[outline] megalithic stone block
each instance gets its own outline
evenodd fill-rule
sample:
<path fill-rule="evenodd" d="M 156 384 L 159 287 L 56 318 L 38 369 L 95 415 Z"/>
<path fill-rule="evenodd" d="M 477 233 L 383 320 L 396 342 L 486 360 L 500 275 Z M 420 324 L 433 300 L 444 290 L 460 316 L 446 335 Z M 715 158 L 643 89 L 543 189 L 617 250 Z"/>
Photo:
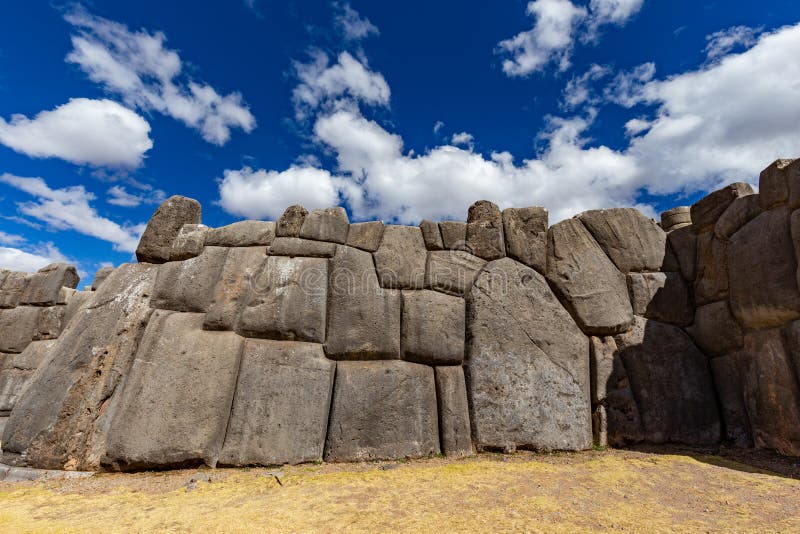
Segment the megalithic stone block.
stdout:
<path fill-rule="evenodd" d="M 501 258 L 506 255 L 502 215 L 497 205 L 485 200 L 474 203 L 469 209 L 466 231 L 466 244 L 468 251 L 477 256 L 489 261 Z"/>
<path fill-rule="evenodd" d="M 548 211 L 542 207 L 529 207 L 525 208 L 508 208 L 502 212 L 503 224 L 507 255 L 544 274 L 546 270 L 546 260 L 548 217 Z"/>
<path fill-rule="evenodd" d="M 24 305 L 43 306 L 53 306 L 58 302 L 61 287 L 76 288 L 80 279 L 74 266 L 62 263 L 53 263 L 41 269 L 29 277 L 26 285 L 20 296 L 19 303 Z"/>
<path fill-rule="evenodd" d="M 161 204 L 149 221 L 136 250 L 137 259 L 141 262 L 162 263 L 170 260 L 172 244 L 184 224 L 201 224 L 201 204 L 196 200 L 181 196 L 172 196 Z"/>
<path fill-rule="evenodd" d="M 579 218 L 606 254 L 622 273 L 637 272 L 652 272 L 662 270 L 667 250 L 665 232 L 653 221 L 634 208 L 617 208 L 604 210 L 593 210 L 582 213 Z"/>
<path fill-rule="evenodd" d="M 276 237 L 299 237 L 300 232 L 308 212 L 302 205 L 293 205 L 286 209 L 278 221 L 275 233 Z"/>
<path fill-rule="evenodd" d="M 435 368 L 435 374 L 442 452 L 448 456 L 467 456 L 474 453 L 471 437 L 471 430 L 464 372 L 462 366 L 441 366 Z"/>
<path fill-rule="evenodd" d="M 275 237 L 276 227 L 276 223 L 271 221 L 260 221 L 249 220 L 245 221 L 240 221 L 223 227 L 211 229 L 206 233 L 205 242 L 205 246 L 238 247 L 244 247 L 267 246 L 271 244 Z"/>
<path fill-rule="evenodd" d="M 178 262 L 170 262 L 160 265 L 151 303 L 154 308 L 187 312 L 206 312 L 213 299 L 215 290 L 228 254 L 230 249 L 225 247 L 205 247 L 203 253 L 195 258 Z"/>
<path fill-rule="evenodd" d="M 375 266 L 381 287 L 392 289 L 422 289 L 424 285 L 427 252 L 420 227 L 389 225 L 385 229 L 381 245 L 374 254 Z"/>
<path fill-rule="evenodd" d="M 300 230 L 299 237 L 302 238 L 335 243 L 342 244 L 346 243 L 349 226 L 349 221 L 346 210 L 341 207 L 334 207 L 325 209 L 315 209 L 306 216 Z"/>

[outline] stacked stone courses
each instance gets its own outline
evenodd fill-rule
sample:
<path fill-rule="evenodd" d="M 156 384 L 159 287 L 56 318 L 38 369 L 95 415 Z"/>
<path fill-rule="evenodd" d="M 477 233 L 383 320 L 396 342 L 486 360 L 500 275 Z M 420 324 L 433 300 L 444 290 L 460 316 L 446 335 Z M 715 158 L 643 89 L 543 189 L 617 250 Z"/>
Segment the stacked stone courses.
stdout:
<path fill-rule="evenodd" d="M 800 456 L 800 295 L 797 257 L 800 246 L 800 160 L 778 160 L 761 174 L 758 194 L 745 183 L 732 184 L 688 206 L 662 213 L 660 225 L 632 208 L 592 210 L 550 226 L 545 208 L 500 208 L 485 200 L 470 207 L 466 221 L 423 221 L 416 227 L 374 221 L 351 223 L 344 208 L 308 210 L 296 204 L 276 221 L 242 221 L 214 229 L 202 224 L 200 203 L 184 197 L 168 198 L 154 214 L 137 249 L 138 263 L 99 271 L 91 291 L 78 291 L 75 268 L 57 263 L 32 274 L 0 271 L 0 416 L 4 463 L 44 468 L 129 471 L 197 466 L 244 466 L 470 455 L 480 451 L 573 450 L 638 443 L 735 444 Z"/>

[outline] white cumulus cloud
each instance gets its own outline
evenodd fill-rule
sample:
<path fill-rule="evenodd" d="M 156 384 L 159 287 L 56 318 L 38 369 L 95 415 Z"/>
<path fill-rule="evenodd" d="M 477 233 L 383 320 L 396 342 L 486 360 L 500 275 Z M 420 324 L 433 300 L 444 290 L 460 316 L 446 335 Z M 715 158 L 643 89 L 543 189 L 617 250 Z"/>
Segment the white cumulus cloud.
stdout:
<path fill-rule="evenodd" d="M 759 35 L 763 30 L 760 28 L 752 28 L 744 26 L 738 26 L 716 32 L 706 37 L 707 45 L 705 49 L 708 59 L 713 60 L 729 53 L 737 47 L 749 47 L 755 44 Z"/>
<path fill-rule="evenodd" d="M 0 247 L 0 268 L 16 271 L 27 272 L 35 272 L 44 267 L 52 263 L 61 262 L 77 265 L 76 262 L 68 258 L 52 243 L 48 242 L 37 246 L 27 251 L 21 249 L 10 247 Z"/>
<path fill-rule="evenodd" d="M 163 191 L 150 189 L 138 194 L 129 192 L 124 186 L 116 185 L 108 189 L 107 194 L 106 203 L 122 207 L 136 207 L 142 204 L 158 204 L 165 200 L 166 195 Z"/>
<path fill-rule="evenodd" d="M 335 11 L 334 23 L 346 40 L 355 41 L 361 40 L 373 35 L 379 35 L 379 29 L 366 18 L 361 16 L 357 11 L 352 8 L 349 2 L 340 3 L 334 2 L 333 6 Z"/>

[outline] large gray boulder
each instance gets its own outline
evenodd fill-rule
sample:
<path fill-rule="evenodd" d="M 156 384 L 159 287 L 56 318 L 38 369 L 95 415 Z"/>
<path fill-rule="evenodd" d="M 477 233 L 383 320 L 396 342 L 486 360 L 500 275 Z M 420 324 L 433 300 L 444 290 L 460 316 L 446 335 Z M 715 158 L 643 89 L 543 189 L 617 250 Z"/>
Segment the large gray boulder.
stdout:
<path fill-rule="evenodd" d="M 19 303 L 23 305 L 44 306 L 53 306 L 58 302 L 61 287 L 76 288 L 80 279 L 74 266 L 62 263 L 53 263 L 48 265 L 29 277 L 26 285 L 20 296 Z"/>
<path fill-rule="evenodd" d="M 399 361 L 380 362 L 338 362 L 325 451 L 325 460 L 331 462 L 354 461 L 367 461 L 385 459 L 418 458 L 440 453 L 435 381 L 433 368 L 423 365 Z"/>
<path fill-rule="evenodd" d="M 241 315 L 247 303 L 251 289 L 257 282 L 257 277 L 262 271 L 267 259 L 263 247 L 238 247 L 231 248 L 226 256 L 225 262 L 213 293 L 213 297 L 204 320 L 204 329 L 209 330 L 223 330 L 232 331 L 236 329 Z"/>
<path fill-rule="evenodd" d="M 743 394 L 743 387 L 738 364 L 741 356 L 735 353 L 712 359 L 710 363 L 720 406 L 720 410 L 725 430 L 725 439 L 740 447 L 753 447 L 753 440 Z"/>
<path fill-rule="evenodd" d="M 444 221 L 439 223 L 440 232 L 442 236 L 444 250 L 466 250 L 466 241 L 467 223 L 462 221 Z"/>
<path fill-rule="evenodd" d="M 697 306 L 729 298 L 729 267 L 727 255 L 729 243 L 716 237 L 710 230 L 697 235 L 697 250 L 694 289 L 694 295 Z"/>
<path fill-rule="evenodd" d="M 472 286 L 476 277 L 487 262 L 482 259 L 462 251 L 448 251 L 429 252 L 427 257 L 425 279 L 425 287 L 430 289 L 457 296 L 463 296 Z"/>
<path fill-rule="evenodd" d="M 601 248 L 622 273 L 650 271 L 661 271 L 667 250 L 665 232 L 653 221 L 634 208 L 617 208 L 604 210 L 593 210 L 582 213 L 579 218 L 598 243 Z"/>
<path fill-rule="evenodd" d="M 552 292 L 541 274 L 509 258 L 490 262 L 478 277 L 467 298 L 467 353 L 465 367 L 472 414 L 472 428 L 476 447 L 480 450 L 512 450 L 519 448 L 542 450 L 582 450 L 591 446 L 589 351 L 588 341 Z"/>
<path fill-rule="evenodd" d="M 437 222 L 426 220 L 424 220 L 419 224 L 427 250 L 439 251 L 443 249 L 443 245 L 441 233 Z"/>
<path fill-rule="evenodd" d="M 668 243 L 677 260 L 679 266 L 679 270 L 684 279 L 690 282 L 695 280 L 697 249 L 697 237 L 691 226 L 676 229 L 670 232 L 667 237 Z"/>
<path fill-rule="evenodd" d="M 779 205 L 785 204 L 789 202 L 790 192 L 790 182 L 788 174 L 789 168 L 794 160 L 790 159 L 778 159 L 771 164 L 760 173 L 759 182 L 759 201 L 762 209 L 767 210 Z M 796 190 L 800 184 L 792 184 Z"/>
<path fill-rule="evenodd" d="M 345 209 L 341 207 L 335 207 L 324 209 L 315 209 L 305 217 L 298 236 L 302 238 L 335 243 L 342 244 L 346 243 L 349 225 L 349 220 Z"/>
<path fill-rule="evenodd" d="M 0 286 L 0 309 L 7 309 L 16 307 L 19 304 L 20 298 L 31 276 L 29 273 L 7 271 Z"/>
<path fill-rule="evenodd" d="M 422 233 L 419 227 L 392 225 L 388 225 L 385 229 L 381 245 L 374 254 L 375 266 L 381 287 L 395 289 L 422 289 L 424 285 L 427 253 Z"/>
<path fill-rule="evenodd" d="M 347 245 L 374 253 L 379 248 L 384 234 L 385 226 L 382 221 L 371 221 L 351 224 L 348 234 Z"/>
<path fill-rule="evenodd" d="M 211 228 L 201 224 L 186 224 L 181 229 L 173 241 L 170 253 L 169 261 L 180 261 L 189 259 L 197 256 L 201 254 L 205 245 L 206 237 Z"/>
<path fill-rule="evenodd" d="M 402 358 L 407 361 L 432 365 L 460 365 L 464 357 L 465 312 L 465 303 L 463 298 L 447 295 L 433 291 L 423 290 L 418 291 L 404 290 L 402 294 L 402 317 L 401 342 Z"/>
<path fill-rule="evenodd" d="M 256 340 L 250 339 L 245 342 L 235 395 L 223 447 L 219 457 L 219 464 L 237 466 L 295 464 L 305 462 L 322 461 L 336 363 L 325 358 L 321 345 L 308 343 Z"/>
<path fill-rule="evenodd" d="M 584 333 L 591 335 L 606 335 L 621 332 L 628 328 L 633 319 L 633 312 L 628 296 L 628 291 L 625 277 L 616 267 L 606 255 L 579 219 L 569 219 L 552 226 L 548 232 L 547 278 L 554 287 Z"/>
<path fill-rule="evenodd" d="M 266 221 L 247 220 L 237 222 L 218 228 L 212 228 L 206 233 L 205 246 L 238 247 L 269 246 L 273 241 L 275 237 L 276 223 L 272 221 Z"/>
<path fill-rule="evenodd" d="M 299 237 L 300 232 L 308 212 L 302 205 L 292 205 L 286 209 L 277 222 L 276 231 L 276 237 Z"/>
<path fill-rule="evenodd" d="M 779 326 L 800 317 L 800 291 L 798 291 L 797 266 L 790 227 L 789 207 L 781 207 L 763 213 L 748 223 L 732 237 L 728 250 L 731 309 L 734 315 L 745 328 L 752 329 Z"/>
<path fill-rule="evenodd" d="M 399 291 L 382 289 L 379 285 L 370 253 L 347 246 L 337 246 L 336 255 L 329 261 L 328 314 L 325 348 L 327 356 L 333 359 L 400 359 L 401 300 Z"/>
<path fill-rule="evenodd" d="M 159 266 L 158 273 L 151 303 L 154 308 L 187 312 L 206 312 L 213 299 L 215 289 L 230 249 L 223 247 L 206 247 L 201 255 L 191 259 L 179 262 L 168 262 Z"/>
<path fill-rule="evenodd" d="M 721 427 L 713 384 L 707 359 L 695 346 L 687 334 L 678 327 L 637 317 L 631 330 L 614 338 L 626 369 L 642 420 L 646 440 L 653 443 L 674 442 L 693 444 L 709 444 L 718 442 L 721 435 Z"/>
<path fill-rule="evenodd" d="M 681 326 L 687 326 L 692 323 L 694 309 L 689 288 L 680 273 L 631 273 L 627 275 L 627 280 L 630 298 L 634 314 L 647 318 Z"/>
<path fill-rule="evenodd" d="M 502 213 L 502 217 L 507 255 L 536 270 L 543 275 L 546 271 L 548 211 L 542 207 L 527 207 L 525 208 L 507 208 Z"/>
<path fill-rule="evenodd" d="M 70 326 L 56 342 L 49 353 L 49 363 L 40 366 L 29 387 L 19 399 L 7 423 L 2 441 L 5 463 L 25 463 L 33 467 L 55 469 L 98 469 L 104 449 L 109 417 L 114 411 L 119 385 L 123 383 L 134 358 L 145 326 L 152 311 L 149 305 L 157 268 L 149 264 L 125 264 L 116 269 L 70 321 Z"/>
<path fill-rule="evenodd" d="M 728 301 L 720 301 L 715 303 L 700 306 L 696 309 L 693 324 L 686 330 L 693 339 L 696 345 L 709 355 L 721 355 L 732 351 L 741 347 L 743 343 L 743 330 L 731 313 Z"/>
<path fill-rule="evenodd" d="M 14 407 L 19 397 L 23 394 L 30 384 L 36 371 L 47 359 L 49 352 L 55 344 L 55 340 L 32 341 L 21 354 L 0 354 L 0 416 L 6 416 Z"/>
<path fill-rule="evenodd" d="M 754 194 L 741 197 L 735 199 L 719 218 L 714 228 L 714 235 L 718 238 L 725 240 L 729 240 L 737 231 L 750 221 L 760 214 L 762 210 L 760 205 L 759 194 Z"/>
<path fill-rule="evenodd" d="M 461 366 L 435 367 L 436 392 L 438 403 L 442 453 L 448 456 L 467 456 L 473 454 L 468 402 L 464 372 Z"/>
<path fill-rule="evenodd" d="M 244 339 L 231 332 L 211 332 L 202 330 L 203 315 L 156 310 L 151 318 L 129 371 L 108 429 L 106 450 L 101 462 L 106 468 L 118 470 L 158 469 L 205 464 L 212 467 L 216 465 L 223 442 L 232 405 Z"/>
<path fill-rule="evenodd" d="M 735 199 L 744 196 L 754 194 L 752 187 L 748 183 L 738 182 L 724 187 L 711 193 L 691 206 L 691 211 L 692 227 L 696 233 L 702 232 L 713 228 L 721 216 Z"/>
<path fill-rule="evenodd" d="M 172 244 L 184 224 L 201 224 L 201 204 L 196 200 L 181 196 L 172 196 L 162 203 L 150 219 L 137 247 L 136 255 L 139 262 L 162 263 L 170 260 Z"/>
<path fill-rule="evenodd" d="M 313 258 L 292 258 L 271 256 L 251 282 L 246 305 L 236 328 L 241 335 L 248 337 L 321 343 L 325 342 L 328 272 L 328 260 Z"/>
<path fill-rule="evenodd" d="M 270 248 L 269 254 L 273 256 L 303 257 L 326 258 L 332 257 L 335 253 L 336 247 L 335 243 L 290 237 L 277 237 Z"/>
<path fill-rule="evenodd" d="M 480 200 L 469 207 L 466 231 L 466 247 L 472 254 L 489 261 L 501 258 L 506 256 L 502 214 L 497 205 L 485 200 Z"/>
<path fill-rule="evenodd" d="M 105 280 L 114 270 L 114 266 L 106 266 L 97 270 L 94 276 L 91 289 L 96 292 Z"/>
<path fill-rule="evenodd" d="M 37 336 L 40 314 L 40 308 L 27 306 L 22 306 L 12 309 L 6 309 L 0 310 L 0 352 L 11 353 L 21 353 Z"/>

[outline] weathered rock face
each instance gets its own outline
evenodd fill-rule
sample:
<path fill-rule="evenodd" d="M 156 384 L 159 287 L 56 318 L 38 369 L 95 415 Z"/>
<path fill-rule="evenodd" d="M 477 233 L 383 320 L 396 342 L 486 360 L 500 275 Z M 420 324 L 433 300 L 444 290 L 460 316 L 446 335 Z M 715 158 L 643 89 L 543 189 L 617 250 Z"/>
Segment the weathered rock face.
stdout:
<path fill-rule="evenodd" d="M 322 460 L 334 377 L 335 363 L 325 358 L 321 344 L 256 340 L 247 340 L 244 347 L 234 401 L 223 446 L 219 458 L 219 464 L 240 466 L 259 465 L 292 464 Z"/>
<path fill-rule="evenodd" d="M 213 297 L 204 320 L 204 329 L 209 330 L 235 330 L 251 290 L 258 282 L 257 276 L 262 270 L 264 265 L 268 260 L 264 253 L 263 247 L 244 247 L 240 248 L 232 248 L 228 253 L 218 281 L 214 290 Z"/>
<path fill-rule="evenodd" d="M 690 282 L 695 280 L 697 250 L 697 237 L 691 226 L 687 226 L 671 231 L 668 235 L 668 242 L 678 262 L 680 272 L 684 279 Z"/>
<path fill-rule="evenodd" d="M 608 258 L 588 231 L 578 219 L 569 219 L 550 227 L 548 235 L 547 278 L 556 289 L 564 304 L 569 310 L 584 333 L 594 335 L 603 335 L 621 332 L 629 327 L 633 319 L 633 313 L 629 299 L 625 277 Z"/>
<path fill-rule="evenodd" d="M 417 291 L 403 290 L 402 295 L 402 325 L 401 338 L 402 358 L 407 361 L 432 365 L 461 365 L 464 355 L 465 313 L 464 299 L 427 290 Z"/>
<path fill-rule="evenodd" d="M 696 304 L 701 305 L 726 299 L 729 294 L 729 268 L 727 255 L 728 243 L 715 237 L 714 232 L 708 231 L 697 235 L 697 249 L 694 290 Z"/>
<path fill-rule="evenodd" d="M 467 456 L 473 453 L 468 401 L 463 368 L 459 366 L 435 367 L 436 392 L 438 401 L 438 410 L 440 425 L 442 452 L 448 456 Z"/>
<path fill-rule="evenodd" d="M 206 233 L 205 242 L 205 246 L 232 247 L 242 247 L 267 246 L 271 244 L 275 238 L 276 228 L 276 222 L 254 221 L 242 221 L 218 228 L 211 229 Z"/>
<path fill-rule="evenodd" d="M 170 260 L 172 244 L 184 224 L 199 224 L 201 220 L 201 207 L 199 202 L 190 198 L 179 196 L 172 196 L 162 203 L 151 218 L 143 234 L 136 251 L 137 260 L 141 262 L 162 263 Z"/>
<path fill-rule="evenodd" d="M 743 395 L 743 388 L 738 363 L 740 356 L 736 354 L 731 354 L 711 360 L 711 367 L 720 405 L 720 410 L 725 430 L 725 439 L 738 446 L 743 447 L 752 446 L 753 440 Z"/>
<path fill-rule="evenodd" d="M 270 255 L 277 256 L 302 257 L 328 258 L 334 256 L 337 246 L 333 243 L 298 238 L 286 237 L 280 237 L 275 239 L 269 251 Z"/>
<path fill-rule="evenodd" d="M 676 273 L 632 273 L 627 275 L 627 279 L 631 302 L 634 314 L 647 318 L 681 326 L 688 326 L 693 321 L 693 307 L 689 288 L 680 274 Z"/>
<path fill-rule="evenodd" d="M 420 227 L 389 225 L 385 229 L 381 245 L 374 254 L 375 266 L 381 287 L 395 289 L 422 289 L 424 285 L 427 253 L 425 244 Z"/>
<path fill-rule="evenodd" d="M 205 245 L 206 236 L 211 228 L 201 224 L 186 224 L 181 229 L 172 244 L 169 261 L 180 261 L 189 259 L 197 256 L 201 254 Z"/>
<path fill-rule="evenodd" d="M 0 355 L 0 416 L 6 417 L 16 404 L 18 399 L 26 390 L 32 381 L 34 373 L 47 359 L 48 353 L 55 343 L 55 340 L 44 340 L 31 342 L 22 353 Z"/>
<path fill-rule="evenodd" d="M 338 362 L 324 460 L 333 462 L 422 457 L 440 453 L 437 426 L 437 406 L 434 370 L 427 366 L 401 361 L 380 362 Z"/>
<path fill-rule="evenodd" d="M 37 306 L 54 306 L 58 301 L 61 287 L 76 288 L 80 279 L 74 266 L 61 263 L 53 263 L 43 268 L 28 278 L 26 285 L 20 296 L 19 304 Z"/>
<path fill-rule="evenodd" d="M 604 210 L 593 210 L 582 213 L 579 218 L 603 250 L 622 273 L 662 270 L 666 251 L 666 234 L 655 222 L 647 218 L 637 210 L 632 208 L 619 208 Z"/>
<path fill-rule="evenodd" d="M 442 237 L 444 249 L 449 250 L 466 250 L 466 241 L 467 223 L 456 221 L 445 221 L 439 223 L 440 230 Z"/>
<path fill-rule="evenodd" d="M 214 297 L 214 292 L 229 251 L 226 247 L 206 247 L 201 255 L 185 261 L 163 263 L 158 269 L 158 273 L 152 299 L 152 307 L 160 309 L 189 312 L 206 312 Z"/>
<path fill-rule="evenodd" d="M 490 263 L 478 277 L 467 298 L 467 347 L 466 370 L 472 417 L 472 428 L 476 447 L 484 450 L 526 448 L 541 450 L 582 450 L 591 445 L 591 428 L 589 394 L 589 352 L 588 341 L 549 288 L 544 278 L 535 271 L 510 259 L 502 259 Z"/>
<path fill-rule="evenodd" d="M 762 212 L 758 193 L 741 197 L 735 199 L 719 218 L 714 228 L 714 235 L 723 240 L 728 240 L 742 227 Z"/>
<path fill-rule="evenodd" d="M 761 172 L 759 180 L 759 200 L 762 209 L 767 210 L 779 205 L 788 203 L 790 195 L 790 185 L 787 171 L 794 160 L 788 159 L 779 159 L 772 163 L 771 165 Z"/>
<path fill-rule="evenodd" d="M 506 244 L 506 249 L 508 256 L 513 258 L 543 274 L 546 270 L 548 211 L 542 207 L 530 207 L 526 208 L 508 208 L 502 212 L 503 225 Z"/>
<path fill-rule="evenodd" d="M 278 237 L 299 237 L 300 232 L 308 212 L 302 205 L 294 205 L 287 208 L 277 222 L 275 235 Z"/>
<path fill-rule="evenodd" d="M 723 213 L 735 199 L 744 196 L 749 195 L 754 193 L 752 187 L 746 183 L 739 182 L 727 186 L 712 193 L 703 198 L 691 206 L 691 218 L 693 225 L 693 229 L 698 233 L 713 227 Z"/>
<path fill-rule="evenodd" d="M 31 275 L 20 272 L 7 272 L 0 285 L 0 309 L 7 309 L 16 307 L 19 303 L 21 295 L 25 288 Z"/>
<path fill-rule="evenodd" d="M 453 295 L 462 296 L 470 289 L 477 275 L 487 262 L 477 257 L 462 251 L 442 251 L 438 252 L 430 252 L 427 257 L 425 280 L 425 287 Z"/>
<path fill-rule="evenodd" d="M 385 227 L 384 223 L 380 221 L 374 221 L 370 222 L 356 223 L 350 225 L 347 241 L 347 245 L 374 253 L 379 247 L 382 240 Z"/>
<path fill-rule="evenodd" d="M 346 211 L 340 207 L 320 209 L 314 210 L 306 216 L 300 229 L 299 237 L 307 239 L 343 244 L 346 243 L 349 225 L 349 220 Z"/>
<path fill-rule="evenodd" d="M 40 313 L 40 309 L 35 307 L 22 306 L 12 309 L 8 309 L 0 310 L 0 352 L 11 353 L 21 353 L 37 336 Z"/>
<path fill-rule="evenodd" d="M 420 227 L 427 250 L 443 250 L 443 244 L 440 230 L 439 229 L 438 223 L 432 221 L 424 220 L 420 223 Z"/>
<path fill-rule="evenodd" d="M 693 224 L 692 223 L 690 206 L 680 206 L 666 211 L 661 214 L 661 227 L 666 233 L 676 229 Z"/>
<path fill-rule="evenodd" d="M 495 204 L 485 200 L 474 203 L 469 209 L 466 230 L 466 244 L 468 251 L 477 256 L 486 260 L 494 260 L 505 256 L 505 242 L 503 232 L 503 224 L 502 215 L 499 209 Z"/>
<path fill-rule="evenodd" d="M 110 266 L 106 266 L 98 270 L 95 274 L 92 285 L 92 290 L 97 291 L 102 284 L 109 275 L 113 272 L 114 268 Z M 75 286 L 77 288 L 77 282 Z M 63 289 L 63 285 L 61 289 Z"/>
<path fill-rule="evenodd" d="M 741 327 L 731 313 L 728 301 L 722 301 L 698 307 L 696 311 L 693 324 L 687 330 L 699 348 L 711 355 L 721 355 L 732 351 L 741 347 L 743 342 L 743 333 Z"/>

